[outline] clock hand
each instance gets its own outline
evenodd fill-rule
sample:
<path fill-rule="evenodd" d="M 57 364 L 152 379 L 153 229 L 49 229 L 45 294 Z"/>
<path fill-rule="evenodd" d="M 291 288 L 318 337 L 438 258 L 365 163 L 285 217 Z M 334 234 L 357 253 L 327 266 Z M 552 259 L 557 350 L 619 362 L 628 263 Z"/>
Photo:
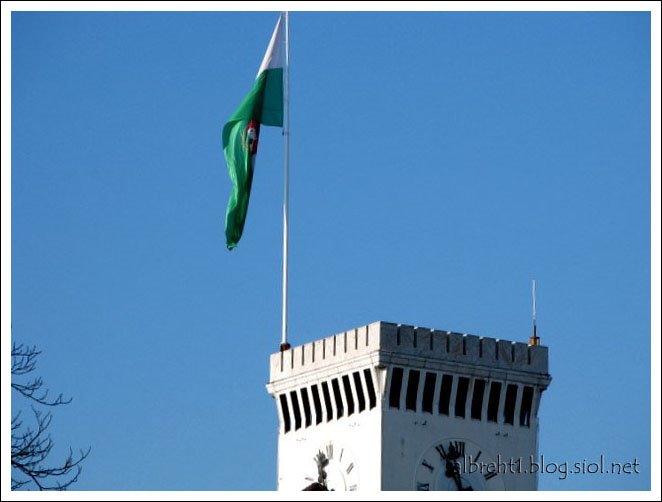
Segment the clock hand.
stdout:
<path fill-rule="evenodd" d="M 459 472 L 456 471 L 456 476 L 455 481 L 459 491 L 473 491 L 473 489 L 471 485 L 469 485 L 465 487 L 462 482 L 461 476 L 460 476 Z"/>
<path fill-rule="evenodd" d="M 446 459 L 445 470 L 445 476 L 449 478 L 453 478 L 454 476 L 454 468 L 453 463 L 450 459 Z"/>
<path fill-rule="evenodd" d="M 463 490 L 461 479 L 458 470 L 458 465 L 454 460 L 450 458 L 446 458 L 446 464 L 445 473 L 446 477 L 453 479 L 458 490 Z"/>
<path fill-rule="evenodd" d="M 455 484 L 458 491 L 473 491 L 473 488 L 469 485 L 465 487 L 463 484 L 461 476 L 459 470 L 459 463 L 447 457 L 446 462 L 446 468 L 445 475 L 450 478 L 452 478 Z"/>
<path fill-rule="evenodd" d="M 328 458 L 320 450 L 315 458 L 317 466 L 318 472 L 318 483 L 322 488 L 324 490 L 328 490 L 326 482 L 327 474 L 325 470 L 329 463 Z"/>
<path fill-rule="evenodd" d="M 459 471 L 458 466 L 456 462 L 453 462 L 453 479 L 459 491 L 464 491 L 464 489 Z"/>

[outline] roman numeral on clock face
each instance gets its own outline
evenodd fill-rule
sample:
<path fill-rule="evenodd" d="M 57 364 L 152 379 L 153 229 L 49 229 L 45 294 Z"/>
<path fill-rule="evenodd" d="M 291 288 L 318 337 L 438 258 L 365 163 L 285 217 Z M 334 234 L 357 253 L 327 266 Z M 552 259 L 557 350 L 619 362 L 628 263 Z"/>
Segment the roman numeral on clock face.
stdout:
<path fill-rule="evenodd" d="M 347 466 L 346 471 L 346 473 L 348 474 L 352 473 L 350 472 L 354 469 L 354 465 L 355 464 L 351 463 Z"/>
<path fill-rule="evenodd" d="M 457 460 L 465 455 L 465 441 L 453 441 L 448 443 L 448 449 L 444 448 L 443 444 L 440 444 L 435 447 L 439 454 L 442 460 L 450 459 L 451 460 Z"/>
<path fill-rule="evenodd" d="M 434 467 L 425 460 L 423 460 L 421 464 L 423 466 L 427 468 L 430 472 L 434 471 Z"/>
<path fill-rule="evenodd" d="M 326 449 L 327 457 L 329 460 L 333 458 L 333 444 L 330 443 L 326 445 Z"/>

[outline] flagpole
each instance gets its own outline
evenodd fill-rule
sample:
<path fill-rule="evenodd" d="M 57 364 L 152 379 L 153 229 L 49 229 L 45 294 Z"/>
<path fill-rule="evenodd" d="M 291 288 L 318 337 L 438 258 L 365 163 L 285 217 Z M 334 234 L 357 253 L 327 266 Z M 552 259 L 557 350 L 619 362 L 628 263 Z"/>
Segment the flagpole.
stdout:
<path fill-rule="evenodd" d="M 288 319 L 288 216 L 289 194 L 289 141 L 290 137 L 289 122 L 289 15 L 287 11 L 284 12 L 285 30 L 285 36 L 284 41 L 285 45 L 284 64 L 284 87 L 283 91 L 284 119 L 283 125 L 284 145 L 284 192 L 283 215 L 283 275 L 282 288 L 282 335 L 280 349 L 282 351 L 289 349 L 290 345 L 287 341 Z"/>
<path fill-rule="evenodd" d="M 532 319 L 533 323 L 532 330 L 532 335 L 529 339 L 529 345 L 540 345 L 540 337 L 537 336 L 537 329 L 536 320 L 537 316 L 536 309 L 536 282 L 534 278 L 532 281 Z"/>

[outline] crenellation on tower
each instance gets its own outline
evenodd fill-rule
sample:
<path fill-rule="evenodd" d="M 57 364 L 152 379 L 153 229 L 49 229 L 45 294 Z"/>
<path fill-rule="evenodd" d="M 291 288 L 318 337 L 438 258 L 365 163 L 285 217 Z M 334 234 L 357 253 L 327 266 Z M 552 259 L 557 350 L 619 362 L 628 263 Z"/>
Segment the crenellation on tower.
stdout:
<path fill-rule="evenodd" d="M 529 345 L 525 343 L 413 326 L 380 321 L 305 344 L 271 355 L 271 381 L 308 371 L 313 371 L 327 365 L 341 363 L 376 351 L 387 352 L 394 352 L 403 357 L 411 356 L 416 357 L 500 368 L 539 374 L 548 373 L 548 348 L 542 345 Z"/>

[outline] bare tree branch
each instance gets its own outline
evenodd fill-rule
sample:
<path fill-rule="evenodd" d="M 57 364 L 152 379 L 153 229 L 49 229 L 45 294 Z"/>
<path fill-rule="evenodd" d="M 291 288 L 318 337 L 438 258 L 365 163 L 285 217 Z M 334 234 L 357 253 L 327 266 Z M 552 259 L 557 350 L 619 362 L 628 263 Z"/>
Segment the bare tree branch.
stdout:
<path fill-rule="evenodd" d="M 52 421 L 51 411 L 43 413 L 33 405 L 34 427 L 25 426 L 20 411 L 12 417 L 11 428 L 12 450 L 11 459 L 12 473 L 11 488 L 16 490 L 34 485 L 38 490 L 64 490 L 77 481 L 82 469 L 81 463 L 90 454 L 90 449 L 81 450 L 75 457 L 71 448 L 63 463 L 55 466 L 44 465 L 52 450 L 54 444 L 48 431 Z M 40 376 L 25 383 L 12 382 L 12 388 L 28 399 L 38 404 L 50 407 L 71 403 L 71 398 L 65 399 L 61 393 L 54 399 L 48 399 L 48 390 L 43 390 L 43 381 Z M 12 378 L 26 375 L 36 369 L 36 359 L 40 352 L 34 347 L 12 344 Z"/>
<path fill-rule="evenodd" d="M 19 383 L 12 381 L 12 388 L 20 393 L 25 397 L 43 405 L 50 406 L 56 406 L 70 403 L 73 398 L 65 399 L 61 393 L 53 400 L 48 399 L 49 390 L 42 390 L 43 384 L 43 378 L 37 377 L 25 383 Z M 37 350 L 35 346 L 30 347 L 14 343 L 12 346 L 12 377 L 28 374 L 36 369 L 36 358 L 41 352 Z"/>

